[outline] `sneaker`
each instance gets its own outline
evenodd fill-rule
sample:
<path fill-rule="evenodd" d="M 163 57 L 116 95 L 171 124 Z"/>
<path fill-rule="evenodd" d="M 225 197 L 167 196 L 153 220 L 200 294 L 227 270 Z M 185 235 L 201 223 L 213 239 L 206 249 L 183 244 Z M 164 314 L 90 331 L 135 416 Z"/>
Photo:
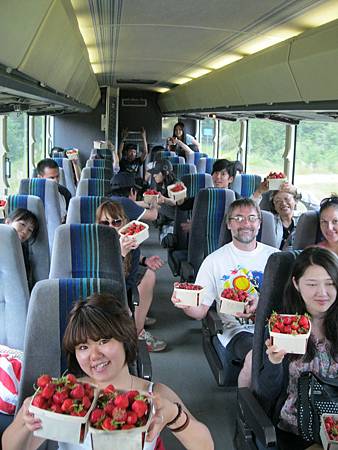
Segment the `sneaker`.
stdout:
<path fill-rule="evenodd" d="M 156 318 L 151 317 L 147 316 L 145 320 L 145 324 L 143 325 L 147 326 L 151 326 L 155 324 L 157 320 Z"/>
<path fill-rule="evenodd" d="M 162 351 L 166 348 L 167 344 L 166 342 L 157 338 L 150 333 L 150 332 L 143 330 L 140 334 L 138 338 L 141 340 L 145 340 L 146 342 L 147 348 L 149 352 L 158 352 Z"/>

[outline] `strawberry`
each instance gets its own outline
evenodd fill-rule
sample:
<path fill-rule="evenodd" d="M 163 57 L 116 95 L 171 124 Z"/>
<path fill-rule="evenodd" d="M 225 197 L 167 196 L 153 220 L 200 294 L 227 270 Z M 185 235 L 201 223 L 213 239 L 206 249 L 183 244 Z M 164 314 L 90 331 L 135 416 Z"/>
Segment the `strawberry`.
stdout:
<path fill-rule="evenodd" d="M 73 399 L 68 398 L 62 403 L 61 408 L 64 413 L 70 413 L 74 408 L 74 403 Z"/>
<path fill-rule="evenodd" d="M 113 410 L 112 417 L 115 422 L 123 423 L 126 422 L 127 418 L 127 413 L 125 408 L 120 408 L 115 406 Z"/>
<path fill-rule="evenodd" d="M 56 388 L 55 384 L 51 383 L 49 383 L 43 388 L 42 392 L 42 396 L 46 399 L 47 399 L 51 398 L 54 394 Z"/>
<path fill-rule="evenodd" d="M 133 424 L 125 424 L 124 425 L 123 424 L 121 428 L 122 430 L 126 430 L 130 429 L 135 428 L 135 425 Z"/>
<path fill-rule="evenodd" d="M 136 396 L 137 397 L 139 395 L 139 391 L 135 390 L 134 390 L 127 392 L 127 395 L 129 402 L 133 402 Z"/>
<path fill-rule="evenodd" d="M 32 402 L 32 405 L 37 407 L 38 408 L 43 409 L 47 409 L 48 405 L 48 404 L 45 398 L 40 394 L 36 394 Z"/>
<path fill-rule="evenodd" d="M 52 411 L 56 413 L 62 414 L 63 412 L 60 405 L 55 403 L 53 403 L 50 408 L 51 410 Z"/>
<path fill-rule="evenodd" d="M 70 384 L 72 384 L 72 385 L 77 383 L 77 381 L 76 377 L 72 374 L 67 374 L 66 377 L 67 382 Z"/>
<path fill-rule="evenodd" d="M 116 391 L 115 387 L 111 384 L 107 386 L 106 386 L 103 391 L 103 393 L 108 395 L 109 394 L 114 393 Z"/>
<path fill-rule="evenodd" d="M 85 391 L 83 386 L 82 385 L 82 384 L 77 383 L 71 391 L 70 394 L 71 397 L 75 399 L 82 399 L 85 394 Z"/>
<path fill-rule="evenodd" d="M 306 316 L 302 315 L 299 320 L 299 322 L 298 322 L 300 327 L 307 329 L 309 329 L 309 320 Z"/>
<path fill-rule="evenodd" d="M 102 424 L 102 428 L 103 430 L 112 431 L 117 429 L 117 426 L 111 421 L 113 420 L 109 418 L 105 418 Z"/>
<path fill-rule="evenodd" d="M 90 416 L 90 419 L 91 423 L 96 424 L 102 420 L 104 417 L 105 419 L 105 414 L 103 410 L 101 409 L 95 408 L 92 412 Z"/>
<path fill-rule="evenodd" d="M 53 401 L 55 404 L 62 405 L 62 404 L 67 397 L 68 399 L 68 390 L 64 388 L 57 388 L 57 389 L 53 396 Z"/>
<path fill-rule="evenodd" d="M 120 408 L 126 408 L 129 406 L 129 402 L 128 397 L 124 394 L 119 394 L 114 400 L 115 407 L 116 406 Z"/>
<path fill-rule="evenodd" d="M 137 421 L 138 417 L 136 413 L 137 412 L 131 411 L 127 413 L 127 418 L 126 420 L 127 424 L 135 425 Z"/>
<path fill-rule="evenodd" d="M 51 383 L 52 379 L 49 375 L 45 374 L 43 375 L 41 375 L 37 380 L 37 386 L 41 388 L 44 388 L 47 384 Z"/>
<path fill-rule="evenodd" d="M 145 401 L 141 400 L 135 400 L 132 405 L 132 410 L 137 414 L 138 418 L 139 418 L 145 415 L 148 409 L 148 406 Z"/>

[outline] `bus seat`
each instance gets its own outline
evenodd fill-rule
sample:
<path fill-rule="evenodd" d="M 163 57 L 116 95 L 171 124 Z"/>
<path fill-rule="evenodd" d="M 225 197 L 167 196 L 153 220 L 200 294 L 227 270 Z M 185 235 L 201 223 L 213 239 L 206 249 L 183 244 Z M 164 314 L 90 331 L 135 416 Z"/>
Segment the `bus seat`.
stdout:
<path fill-rule="evenodd" d="M 110 227 L 93 224 L 66 224 L 58 227 L 55 237 L 55 246 L 52 253 L 50 274 L 49 278 L 106 278 L 120 280 L 122 275 L 124 279 L 120 249 L 119 237 L 116 231 Z"/>
<path fill-rule="evenodd" d="M 299 252 L 280 252 L 272 254 L 269 258 L 265 267 L 263 283 L 256 313 L 255 329 L 253 343 L 251 391 L 247 388 L 240 388 L 238 391 L 238 408 L 236 420 L 237 424 L 236 428 L 237 432 L 236 441 L 238 448 L 245 450 L 258 448 L 254 442 L 256 437 L 266 447 L 275 445 L 276 441 L 276 437 L 275 430 L 271 421 L 264 411 L 264 405 L 260 404 L 255 396 L 258 388 L 258 384 L 259 374 L 262 363 L 265 350 L 265 345 L 264 341 L 266 322 L 273 310 L 280 312 L 283 299 L 284 288 L 290 275 L 296 257 Z"/>
<path fill-rule="evenodd" d="M 107 148 L 103 149 L 92 149 L 90 155 L 90 159 L 102 159 L 111 160 L 113 159 L 112 150 Z"/>
<path fill-rule="evenodd" d="M 257 236 L 257 241 L 261 242 L 267 245 L 277 248 L 276 243 L 275 223 L 273 214 L 271 212 L 261 210 L 262 219 L 262 223 Z M 222 246 L 230 242 L 231 242 L 232 238 L 231 233 L 226 224 L 226 216 L 224 216 L 221 228 L 220 237 L 220 246 Z"/>
<path fill-rule="evenodd" d="M 39 197 L 30 195 L 9 195 L 7 199 L 8 203 L 8 213 L 10 213 L 17 208 L 25 208 L 35 214 L 38 219 L 39 225 L 39 231 L 35 240 L 29 244 L 29 259 L 31 263 L 33 274 L 33 278 L 35 282 L 45 279 L 48 279 L 50 266 L 50 252 L 49 248 L 47 226 L 44 209 L 42 201 Z"/>
<path fill-rule="evenodd" d="M 296 227 L 295 236 L 293 244 L 293 249 L 303 249 L 308 246 L 316 244 L 324 239 L 320 228 L 319 217 L 319 212 L 315 211 L 307 211 L 301 215 L 299 219 Z"/>
<path fill-rule="evenodd" d="M 262 198 L 259 204 L 261 210 L 264 210 L 272 212 L 272 207 L 271 196 L 273 192 L 274 191 L 267 191 L 262 194 Z"/>
<path fill-rule="evenodd" d="M 196 168 L 196 166 L 192 164 L 173 164 L 173 171 L 175 175 L 178 180 L 181 180 L 182 176 L 184 175 L 197 173 Z"/>
<path fill-rule="evenodd" d="M 96 221 L 96 210 L 99 205 L 105 201 L 110 200 L 106 197 L 98 196 L 89 196 L 87 197 L 84 196 L 80 197 L 75 197 L 70 200 L 67 217 L 66 224 L 94 224 Z"/>
<path fill-rule="evenodd" d="M 23 350 L 26 320 L 29 297 L 29 293 L 22 247 L 16 231 L 11 227 L 2 223 L 0 226 L 0 326 L 0 343 L 7 346 L 18 349 Z"/>
<path fill-rule="evenodd" d="M 108 168 L 112 169 L 112 163 L 110 160 L 102 159 L 88 159 L 86 163 L 86 167 L 92 168 L 95 167 Z"/>
<path fill-rule="evenodd" d="M 214 309 L 210 309 L 205 319 L 202 320 L 203 344 L 203 349 L 213 374 L 218 385 L 223 387 L 225 384 L 225 376 L 222 364 L 214 347 L 213 340 L 214 336 L 215 336 L 222 331 L 222 324 L 220 319 Z M 276 247 L 275 225 L 274 222 L 273 214 L 267 211 L 262 211 L 262 223 L 257 238 L 258 241 L 271 246 Z M 232 240 L 231 234 L 226 225 L 226 216 L 224 216 L 220 230 L 219 243 L 219 248 Z"/>
<path fill-rule="evenodd" d="M 193 282 L 201 264 L 205 258 L 219 247 L 219 236 L 223 218 L 227 211 L 230 205 L 235 199 L 235 195 L 233 191 L 228 189 L 214 188 L 207 188 L 199 191 L 195 200 L 192 215 L 192 222 L 188 248 L 188 256 L 187 261 L 182 262 L 181 267 L 181 277 L 186 281 Z"/>
<path fill-rule="evenodd" d="M 215 158 L 203 157 L 199 159 L 199 160 L 197 163 L 197 172 L 200 173 L 206 173 L 211 174 L 213 165 L 214 163 L 217 159 Z"/>
<path fill-rule="evenodd" d="M 163 150 L 165 151 L 157 151 L 154 156 L 154 160 L 157 161 L 163 159 L 165 159 L 169 157 L 175 157 L 178 155 L 173 151 L 169 151 Z"/>
<path fill-rule="evenodd" d="M 188 241 L 189 235 L 181 230 L 181 224 L 191 218 L 191 211 L 184 211 L 176 207 L 174 223 L 174 245 L 168 248 L 168 264 L 174 276 L 180 274 L 181 262 L 187 260 L 188 246 Z M 192 174 L 184 175 L 181 180 L 187 188 L 187 198 L 195 197 L 201 189 L 214 186 L 210 174 Z"/>
<path fill-rule="evenodd" d="M 193 152 L 195 153 L 190 153 L 186 155 L 186 163 L 189 164 L 194 164 L 196 167 L 198 163 L 198 161 L 202 158 L 207 158 L 208 156 L 208 154 L 199 152 Z"/>
<path fill-rule="evenodd" d="M 184 157 L 180 156 L 171 156 L 164 158 L 166 159 L 172 163 L 173 164 L 185 164 L 185 160 Z"/>
<path fill-rule="evenodd" d="M 40 197 L 43 203 L 44 207 L 47 226 L 50 252 L 52 251 L 55 230 L 61 223 L 61 215 L 58 190 L 57 185 L 54 181 L 42 178 L 34 178 L 32 179 L 22 179 L 20 183 L 19 194 L 24 195 L 34 195 Z"/>
<path fill-rule="evenodd" d="M 74 174 L 71 160 L 68 159 L 64 157 L 62 158 L 58 158 L 53 156 L 53 160 L 58 164 L 59 168 L 63 169 L 65 181 L 65 184 L 61 183 L 61 177 L 60 180 L 60 184 L 62 184 L 69 190 L 73 197 L 74 195 L 75 197 L 76 187 L 74 180 Z M 61 176 L 61 172 L 60 170 L 60 174 Z"/>
<path fill-rule="evenodd" d="M 247 174 L 237 174 L 232 184 L 232 189 L 240 195 L 240 196 L 245 197 L 250 197 L 256 190 L 260 184 L 261 182 L 261 178 L 259 175 Z"/>
<path fill-rule="evenodd" d="M 86 167 L 82 169 L 81 176 L 81 180 L 86 179 L 97 179 L 110 180 L 112 177 L 113 173 L 112 169 L 103 167 L 96 167 L 88 168 L 90 167 Z"/>
<path fill-rule="evenodd" d="M 76 192 L 76 196 L 102 196 L 109 195 L 111 189 L 111 185 L 109 180 L 97 179 L 83 179 L 79 181 Z"/>

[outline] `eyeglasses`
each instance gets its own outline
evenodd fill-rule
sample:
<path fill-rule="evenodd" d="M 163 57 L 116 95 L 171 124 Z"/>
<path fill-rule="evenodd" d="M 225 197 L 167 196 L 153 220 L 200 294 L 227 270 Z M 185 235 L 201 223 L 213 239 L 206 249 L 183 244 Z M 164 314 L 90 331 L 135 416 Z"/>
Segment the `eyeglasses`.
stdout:
<path fill-rule="evenodd" d="M 104 225 L 109 226 L 118 227 L 122 225 L 122 219 L 111 219 L 111 221 L 104 220 L 100 221 L 99 222 L 100 225 Z"/>
<path fill-rule="evenodd" d="M 245 221 L 245 220 L 249 222 L 250 223 L 254 223 L 258 220 L 260 220 L 261 219 L 257 216 L 253 215 L 246 216 L 236 215 L 238 216 L 230 217 L 229 216 L 229 221 L 233 221 L 237 223 L 241 223 Z"/>

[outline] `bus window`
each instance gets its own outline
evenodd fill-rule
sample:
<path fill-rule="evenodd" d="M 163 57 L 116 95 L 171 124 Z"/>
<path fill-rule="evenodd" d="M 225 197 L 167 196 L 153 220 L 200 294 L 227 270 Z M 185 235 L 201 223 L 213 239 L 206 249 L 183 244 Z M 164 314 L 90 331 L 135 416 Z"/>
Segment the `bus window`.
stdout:
<path fill-rule="evenodd" d="M 173 135 L 173 130 L 174 126 L 178 121 L 178 117 L 163 117 L 162 120 L 162 139 L 166 139 L 165 140 Z"/>
<path fill-rule="evenodd" d="M 27 153 L 27 115 L 23 113 L 19 115 L 16 113 L 9 113 L 7 121 L 7 141 L 9 156 L 11 163 L 11 177 L 8 181 L 10 186 L 9 191 L 10 194 L 14 194 L 18 192 L 20 180 L 28 176 Z"/>
<path fill-rule="evenodd" d="M 318 203 L 322 198 L 330 196 L 333 192 L 338 193 L 338 124 L 326 122 L 318 122 L 302 121 L 297 128 L 297 143 L 296 154 L 295 177 L 294 183 L 300 190 L 309 193 Z"/>
<path fill-rule="evenodd" d="M 45 131 L 44 127 L 45 121 L 45 116 L 35 116 L 34 119 L 34 136 L 35 140 L 34 155 L 34 159 L 35 167 L 39 161 L 45 158 Z"/>
<path fill-rule="evenodd" d="M 246 172 L 264 177 L 271 171 L 283 171 L 284 169 L 283 155 L 285 147 L 285 134 L 286 126 L 283 124 L 266 120 L 258 119 L 249 119 L 249 137 L 247 163 Z"/>
<path fill-rule="evenodd" d="M 231 160 L 237 160 L 237 155 L 240 137 L 240 122 L 232 122 L 221 120 L 219 120 L 219 145 L 218 158 L 225 158 Z"/>
<path fill-rule="evenodd" d="M 209 157 L 213 157 L 214 155 L 214 147 L 215 125 L 215 120 L 213 119 L 206 119 L 200 122 L 200 136 L 201 152 L 206 153 L 207 153 Z"/>

